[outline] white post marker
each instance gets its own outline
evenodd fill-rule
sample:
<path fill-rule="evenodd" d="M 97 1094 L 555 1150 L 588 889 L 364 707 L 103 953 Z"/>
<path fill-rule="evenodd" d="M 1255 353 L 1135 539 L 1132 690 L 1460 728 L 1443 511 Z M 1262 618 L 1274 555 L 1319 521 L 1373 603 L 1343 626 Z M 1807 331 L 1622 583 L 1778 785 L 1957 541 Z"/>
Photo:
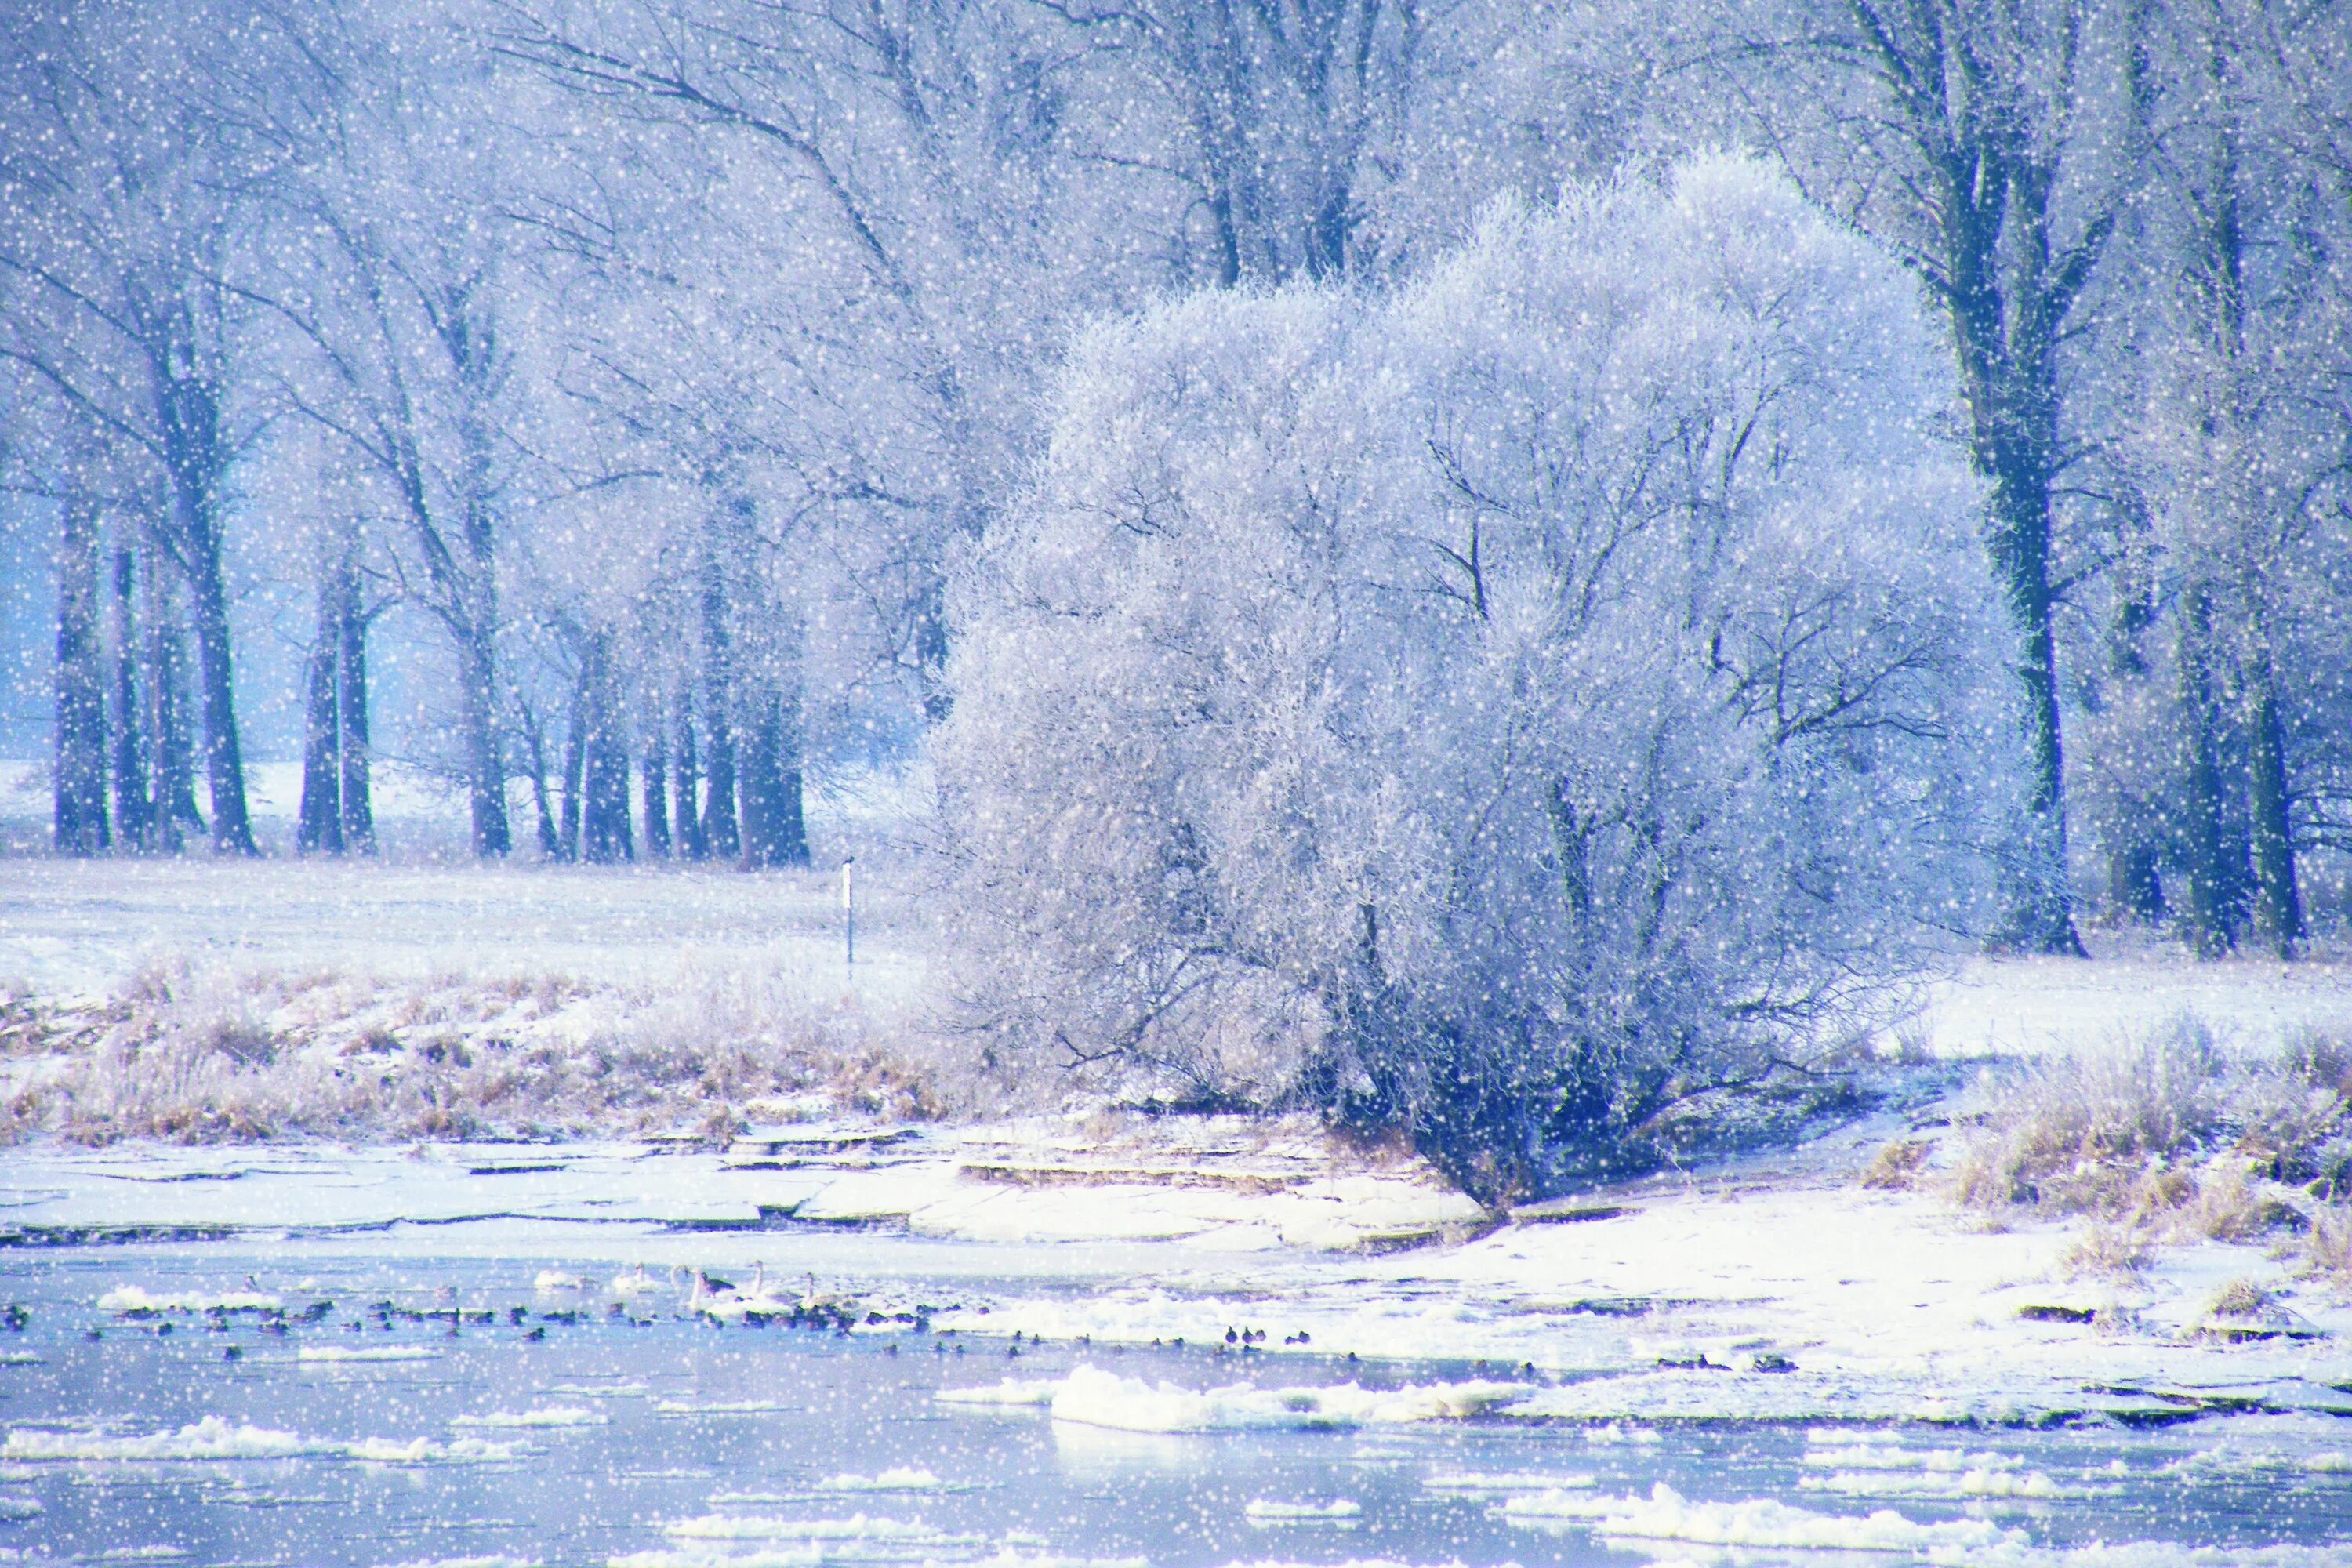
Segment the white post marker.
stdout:
<path fill-rule="evenodd" d="M 854 857 L 846 857 L 842 864 L 841 876 L 841 893 L 845 924 L 845 967 L 855 969 L 855 914 L 853 896 L 853 875 Z"/>

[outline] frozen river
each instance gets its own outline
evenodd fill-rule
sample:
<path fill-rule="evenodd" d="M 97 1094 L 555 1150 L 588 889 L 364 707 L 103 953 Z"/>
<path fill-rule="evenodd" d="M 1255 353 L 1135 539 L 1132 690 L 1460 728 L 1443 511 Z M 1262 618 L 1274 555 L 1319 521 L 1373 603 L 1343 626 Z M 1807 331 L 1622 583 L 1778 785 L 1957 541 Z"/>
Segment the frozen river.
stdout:
<path fill-rule="evenodd" d="M 2335 1562 L 2352 1528 L 2352 1432 L 2321 1415 L 2210 1417 L 2155 1428 L 1832 1427 L 1803 1424 L 1544 1426 L 1493 1413 L 1508 1396 L 1505 1369 L 1448 1363 L 1384 1364 L 1212 1346 L 1021 1345 L 896 1325 L 857 1332 L 686 1319 L 666 1280 L 615 1312 L 605 1290 L 539 1289 L 541 1263 L 71 1251 L 16 1253 L 0 1262 L 0 1297 L 23 1304 L 25 1326 L 0 1333 L 0 1563 L 161 1561 L 193 1564 L 606 1563 L 749 1568 L 823 1563 L 1139 1562 L 1167 1568 L 1264 1562 L 1450 1563 Z M 949 1307 L 971 1283 L 900 1281 L 901 1300 Z M 127 1286 L 182 1309 L 130 1316 Z"/>

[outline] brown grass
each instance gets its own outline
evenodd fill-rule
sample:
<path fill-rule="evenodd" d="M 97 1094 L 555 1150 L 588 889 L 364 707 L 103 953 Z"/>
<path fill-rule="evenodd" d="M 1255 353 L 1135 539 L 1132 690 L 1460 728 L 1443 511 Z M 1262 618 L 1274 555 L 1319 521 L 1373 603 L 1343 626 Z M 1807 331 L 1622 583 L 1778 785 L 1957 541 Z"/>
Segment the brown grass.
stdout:
<path fill-rule="evenodd" d="M 577 1136 L 741 1125 L 749 1106 L 767 1097 L 820 1097 L 836 1107 L 899 1119 L 935 1118 L 945 1110 L 936 1074 L 920 1048 L 855 1007 L 810 1005 L 771 976 L 744 972 L 682 973 L 675 985 L 598 988 L 559 977 L 481 982 L 449 976 L 381 983 L 318 973 L 221 976 L 155 968 L 135 976 L 111 1021 L 92 1038 L 56 1034 L 0 1100 L 0 1141 L 50 1135 L 91 1145 L 140 1137 L 189 1142 L 314 1135 L 383 1139 Z"/>

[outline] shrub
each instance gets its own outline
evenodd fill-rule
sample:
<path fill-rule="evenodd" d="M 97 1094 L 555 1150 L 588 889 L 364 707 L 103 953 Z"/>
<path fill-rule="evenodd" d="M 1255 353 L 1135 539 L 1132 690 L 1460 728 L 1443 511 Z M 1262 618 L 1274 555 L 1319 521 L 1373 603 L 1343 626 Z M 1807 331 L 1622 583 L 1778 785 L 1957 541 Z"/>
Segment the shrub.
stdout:
<path fill-rule="evenodd" d="M 953 584 L 955 707 L 936 742 L 969 1035 L 991 1072 L 1065 1069 L 1201 1102 L 1313 1103 L 1361 1129 L 1399 1128 L 1474 1195 L 1496 1204 L 1633 1157 L 1661 1119 L 1706 1094 L 1753 1087 L 1855 1027 L 1878 989 L 1980 921 L 1990 828 L 2014 782 L 1982 760 L 2015 752 L 1993 649 L 2000 617 L 1972 529 L 1975 481 L 1937 433 L 1952 398 L 1943 357 L 1904 272 L 1756 163 L 1719 158 L 1685 166 L 1667 189 L 1630 183 L 1490 214 L 1463 253 L 1387 300 L 1312 287 L 1192 298 L 1093 331 L 1070 355 L 1036 491 L 995 527 Z"/>

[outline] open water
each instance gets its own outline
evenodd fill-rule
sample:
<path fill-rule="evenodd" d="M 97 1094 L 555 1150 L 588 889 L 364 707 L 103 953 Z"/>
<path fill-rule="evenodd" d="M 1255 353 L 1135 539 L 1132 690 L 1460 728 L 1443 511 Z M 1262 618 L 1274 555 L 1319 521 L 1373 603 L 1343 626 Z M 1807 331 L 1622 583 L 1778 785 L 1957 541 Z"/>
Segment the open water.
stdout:
<path fill-rule="evenodd" d="M 2155 1430 L 1841 1429 L 1800 1426 L 1538 1426 L 1492 1415 L 1465 1420 L 1325 1419 L 1312 1394 L 1225 1400 L 1210 1431 L 1139 1432 L 1055 1418 L 1049 1404 L 979 1405 L 938 1397 L 1012 1379 L 1047 1384 L 1091 1367 L 1098 1413 L 1132 1385 L 1139 1413 L 1169 1405 L 1153 1388 L 1429 1387 L 1479 1376 L 1465 1365 L 1360 1365 L 1312 1355 L 1029 1343 L 905 1332 L 712 1324 L 682 1316 L 666 1286 L 613 1316 L 601 1292 L 563 1300 L 533 1289 L 539 1263 L 147 1259 L 99 1249 L 0 1258 L 0 1297 L 25 1309 L 0 1338 L 0 1563 L 157 1562 L 194 1565 L 629 1564 L 631 1568 L 781 1568 L 825 1563 L 1118 1563 L 1192 1568 L 1243 1563 L 2352 1563 L 2334 1543 L 2352 1541 L 2352 1434 L 2318 1416 L 2208 1418 Z M 283 1324 L 252 1310 L 124 1316 L 97 1304 L 115 1286 L 219 1296 L 247 1278 L 285 1302 Z"/>

